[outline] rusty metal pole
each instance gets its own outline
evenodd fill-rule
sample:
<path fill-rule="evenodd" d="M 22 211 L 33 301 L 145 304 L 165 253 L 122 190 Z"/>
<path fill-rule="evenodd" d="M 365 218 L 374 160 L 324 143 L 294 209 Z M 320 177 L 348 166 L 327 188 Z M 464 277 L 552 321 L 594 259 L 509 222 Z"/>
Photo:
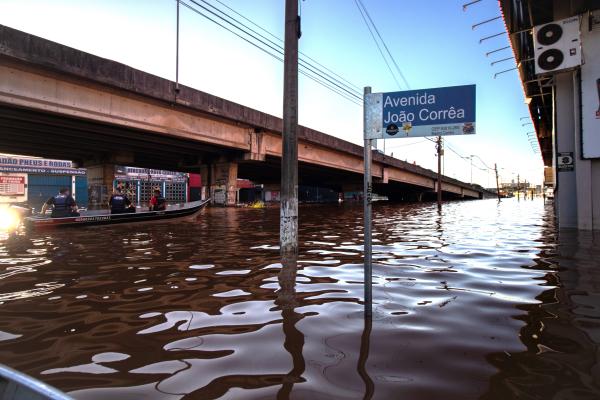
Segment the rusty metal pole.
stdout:
<path fill-rule="evenodd" d="M 496 181 L 497 193 L 498 201 L 501 201 L 501 197 L 499 187 L 499 182 L 498 171 L 497 164 L 493 164 L 495 165 L 495 171 Z"/>
<path fill-rule="evenodd" d="M 283 116 L 282 148 L 280 214 L 280 247 L 282 256 L 296 255 L 298 250 L 298 152 L 297 141 L 298 119 L 298 40 L 300 36 L 300 21 L 298 13 L 298 0 L 285 0 L 285 36 Z"/>
<path fill-rule="evenodd" d="M 442 182 L 441 165 L 443 149 L 442 148 L 442 137 L 438 136 L 436 148 L 437 150 L 438 163 L 437 180 L 437 200 L 438 208 L 442 208 Z"/>

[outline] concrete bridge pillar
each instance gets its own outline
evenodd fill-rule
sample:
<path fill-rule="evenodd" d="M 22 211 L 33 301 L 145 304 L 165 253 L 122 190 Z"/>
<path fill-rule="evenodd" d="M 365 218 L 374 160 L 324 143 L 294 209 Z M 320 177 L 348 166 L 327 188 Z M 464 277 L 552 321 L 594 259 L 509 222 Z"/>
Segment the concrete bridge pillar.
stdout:
<path fill-rule="evenodd" d="M 206 172 L 208 179 L 207 181 L 210 195 L 213 204 L 229 206 L 235 206 L 238 201 L 238 191 L 237 187 L 238 167 L 237 162 L 228 161 L 222 158 L 220 160 L 207 166 Z"/>
<path fill-rule="evenodd" d="M 118 165 L 131 165 L 134 161 L 134 154 L 127 151 L 115 151 L 109 155 L 107 154 L 99 154 L 95 159 L 89 160 L 84 160 L 83 165 L 87 170 L 88 184 L 89 189 L 88 196 L 88 202 L 90 207 L 105 206 L 112 193 L 114 180 Z"/>
<path fill-rule="evenodd" d="M 107 163 L 95 165 L 86 166 L 89 191 L 88 195 L 89 199 L 88 202 L 90 207 L 106 206 L 109 198 L 112 193 L 115 174 L 115 164 Z"/>

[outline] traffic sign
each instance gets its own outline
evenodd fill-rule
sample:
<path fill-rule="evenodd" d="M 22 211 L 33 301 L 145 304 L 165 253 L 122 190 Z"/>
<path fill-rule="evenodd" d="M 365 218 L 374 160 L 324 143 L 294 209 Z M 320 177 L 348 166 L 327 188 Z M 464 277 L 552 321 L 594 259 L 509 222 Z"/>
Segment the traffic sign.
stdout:
<path fill-rule="evenodd" d="M 476 94 L 476 85 L 459 86 L 372 94 L 365 94 L 365 139 L 376 139 L 412 137 L 475 134 Z"/>

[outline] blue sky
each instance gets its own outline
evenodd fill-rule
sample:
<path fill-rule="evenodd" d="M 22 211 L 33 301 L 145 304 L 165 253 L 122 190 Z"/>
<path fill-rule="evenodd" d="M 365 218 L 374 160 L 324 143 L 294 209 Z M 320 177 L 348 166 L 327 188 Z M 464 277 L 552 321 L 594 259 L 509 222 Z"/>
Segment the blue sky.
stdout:
<path fill-rule="evenodd" d="M 477 155 L 489 165 L 498 163 L 503 180 L 509 180 L 518 173 L 530 181 L 541 183 L 543 166 L 540 156 L 533 154 L 526 135 L 531 125 L 523 127 L 520 118 L 528 115 L 517 73 L 513 71 L 493 78 L 495 72 L 514 67 L 513 60 L 490 67 L 491 60 L 512 56 L 511 50 L 501 52 L 495 57 L 486 58 L 485 52 L 508 45 L 506 35 L 480 44 L 478 39 L 504 30 L 503 22 L 499 20 L 472 31 L 472 24 L 499 15 L 498 1 L 484 0 L 463 12 L 463 0 L 363 0 L 412 89 L 471 84 L 477 84 L 477 135 L 447 138 L 447 143 L 462 156 Z M 1 0 L 0 5 L 0 23 L 174 80 L 175 74 L 175 0 L 59 0 L 47 1 L 25 0 Z M 281 117 L 282 99 L 282 64 L 202 17 L 181 7 L 180 79 L 181 83 Z M 305 0 L 301 2 L 303 35 L 299 43 L 302 51 L 358 86 L 372 85 L 373 91 L 394 91 L 406 88 L 396 84 L 376 48 L 353 0 Z M 362 111 L 360 107 L 301 76 L 300 81 L 300 123 L 355 143 L 362 143 Z M 283 36 L 283 0 L 220 0 L 279 37 Z M 434 169 L 436 164 L 434 144 L 420 138 L 387 140 L 386 153 Z M 470 181 L 470 163 L 446 149 L 445 174 Z M 473 168 L 474 181 L 485 186 L 493 184 L 493 174 Z M 475 158 L 474 165 L 482 167 L 481 162 Z"/>

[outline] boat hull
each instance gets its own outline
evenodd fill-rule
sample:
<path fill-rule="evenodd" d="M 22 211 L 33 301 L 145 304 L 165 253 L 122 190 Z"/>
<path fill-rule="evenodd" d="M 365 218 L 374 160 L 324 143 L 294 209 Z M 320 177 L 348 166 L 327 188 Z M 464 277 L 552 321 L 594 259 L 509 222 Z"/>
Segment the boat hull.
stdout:
<path fill-rule="evenodd" d="M 114 214 L 86 215 L 71 217 L 59 218 L 31 217 L 25 218 L 24 222 L 26 227 L 36 229 L 47 229 L 88 226 L 146 222 L 161 221 L 193 217 L 198 213 L 208 204 L 209 200 L 190 203 L 187 207 L 169 209 L 164 211 L 150 211 L 135 213 Z"/>

